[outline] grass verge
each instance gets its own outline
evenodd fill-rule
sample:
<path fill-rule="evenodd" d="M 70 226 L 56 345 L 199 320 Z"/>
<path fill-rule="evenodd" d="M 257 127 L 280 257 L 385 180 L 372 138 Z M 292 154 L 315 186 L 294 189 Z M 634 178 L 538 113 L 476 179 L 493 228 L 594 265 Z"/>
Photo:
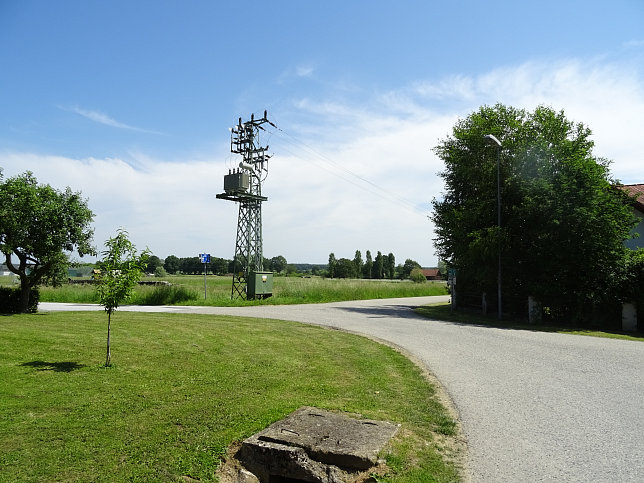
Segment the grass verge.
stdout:
<path fill-rule="evenodd" d="M 551 332 L 607 338 L 638 341 L 644 341 L 644 335 L 640 333 L 630 334 L 619 332 L 615 332 L 587 329 L 563 327 L 548 325 L 537 325 L 529 324 L 524 321 L 513 319 L 499 321 L 492 317 L 473 312 L 461 311 L 452 311 L 449 303 L 443 303 L 423 306 L 415 309 L 417 313 L 431 319 L 448 321 L 460 323 L 493 327 L 546 332 Z"/>
<path fill-rule="evenodd" d="M 369 280 L 359 279 L 328 279 L 317 277 L 306 278 L 292 277 L 274 277 L 273 296 L 265 300 L 255 301 L 231 300 L 231 289 L 232 281 L 231 277 L 208 276 L 205 290 L 203 276 L 180 275 L 157 279 L 170 282 L 173 286 L 137 286 L 133 299 L 129 303 L 137 305 L 185 305 L 230 306 L 268 304 L 273 305 L 307 303 L 323 303 L 341 301 L 441 295 L 447 294 L 446 282 L 413 283 L 409 281 Z M 44 286 L 40 288 L 40 300 L 44 302 L 98 303 L 94 287 L 90 285 L 81 285 L 67 284 L 56 288 Z"/>
<path fill-rule="evenodd" d="M 102 313 L 57 313 L 0 317 L 0 481 L 184 481 L 188 478 L 212 481 L 225 449 L 303 405 L 359 413 L 368 418 L 391 420 L 402 424 L 400 433 L 386 456 L 392 471 L 380 481 L 458 481 L 458 466 L 450 460 L 450 440 L 454 439 L 456 424 L 438 400 L 435 387 L 424 378 L 419 368 L 393 349 L 351 334 L 291 322 L 198 315 L 116 313 L 112 320 L 112 368 L 102 367 L 105 354 L 106 318 Z"/>

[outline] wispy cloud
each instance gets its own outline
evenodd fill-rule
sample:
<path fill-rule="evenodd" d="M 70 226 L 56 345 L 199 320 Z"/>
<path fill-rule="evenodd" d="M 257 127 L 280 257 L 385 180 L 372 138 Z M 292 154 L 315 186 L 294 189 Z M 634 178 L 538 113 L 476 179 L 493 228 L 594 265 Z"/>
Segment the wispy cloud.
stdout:
<path fill-rule="evenodd" d="M 309 64 L 305 65 L 303 65 L 297 66 L 295 72 L 298 77 L 309 77 L 313 74 L 314 70 L 314 69 L 313 65 Z"/>
<path fill-rule="evenodd" d="M 123 123 L 116 120 L 106 114 L 99 111 L 86 109 L 76 106 L 69 107 L 67 108 L 59 106 L 61 109 L 75 113 L 85 118 L 97 123 L 120 129 L 124 129 L 144 133 L 161 135 L 163 133 L 156 131 L 142 128 Z"/>
<path fill-rule="evenodd" d="M 633 40 L 628 41 L 624 42 L 623 46 L 627 48 L 639 48 L 644 47 L 644 40 L 633 39 Z"/>
<path fill-rule="evenodd" d="M 312 62 L 304 62 L 296 65 L 290 65 L 281 72 L 276 79 L 277 84 L 282 84 L 304 79 L 313 81 L 316 70 L 316 65 Z"/>
<path fill-rule="evenodd" d="M 269 200 L 263 207 L 265 255 L 284 255 L 289 261 L 324 263 L 332 250 L 337 256 L 351 258 L 356 249 L 394 253 L 399 263 L 410 257 L 426 266 L 436 263 L 432 247 L 433 227 L 424 214 L 428 202 L 443 191 L 443 180 L 436 174 L 445 168 L 431 149 L 450 132 L 457 121 L 484 104 L 502 103 L 532 110 L 541 103 L 564 111 L 569 119 L 586 124 L 592 129 L 596 155 L 613 159 L 612 174 L 626 183 L 642 182 L 642 153 L 644 149 L 644 83 L 640 69 L 633 65 L 591 60 L 568 59 L 555 62 L 531 62 L 499 68 L 471 76 L 457 75 L 414 83 L 358 101 L 343 95 L 293 100 L 286 111 L 278 112 L 279 131 L 270 132 L 271 172 L 264 187 Z M 235 205 L 214 198 L 223 188 L 223 176 L 238 157 L 211 156 L 203 159 L 162 162 L 144 153 L 130 153 L 131 159 L 75 159 L 26 153 L 11 153 L 0 151 L 0 163 L 7 177 L 30 168 L 42 182 L 83 191 L 96 215 L 96 240 L 98 244 L 124 225 L 140 248 L 147 246 L 158 256 L 192 256 L 207 249 L 217 256 L 232 258 L 237 214 Z M 96 122 L 122 129 L 132 128 L 100 113 L 80 109 L 73 111 Z"/>

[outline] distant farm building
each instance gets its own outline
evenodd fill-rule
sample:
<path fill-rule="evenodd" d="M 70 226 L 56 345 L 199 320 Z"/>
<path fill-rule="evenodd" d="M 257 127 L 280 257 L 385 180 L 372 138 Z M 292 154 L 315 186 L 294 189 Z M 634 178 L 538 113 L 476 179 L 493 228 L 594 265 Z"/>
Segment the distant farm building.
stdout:
<path fill-rule="evenodd" d="M 427 280 L 441 280 L 443 279 L 438 268 L 424 268 L 422 269 L 421 269 L 423 274 Z"/>

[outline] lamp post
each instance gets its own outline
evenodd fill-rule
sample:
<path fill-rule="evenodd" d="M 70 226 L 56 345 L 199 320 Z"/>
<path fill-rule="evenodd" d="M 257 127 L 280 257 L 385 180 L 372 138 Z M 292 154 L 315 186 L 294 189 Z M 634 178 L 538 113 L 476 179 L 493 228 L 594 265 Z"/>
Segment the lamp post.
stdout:
<path fill-rule="evenodd" d="M 486 134 L 484 137 L 489 144 L 496 146 L 497 154 L 496 164 L 497 170 L 497 222 L 499 230 L 499 234 L 500 236 L 501 220 L 501 203 L 500 170 L 500 157 L 501 143 L 493 134 Z M 500 241 L 499 239 L 498 254 L 498 266 L 497 283 L 498 295 L 497 293 L 498 301 L 498 320 L 502 320 L 502 284 L 501 255 L 501 248 Z"/>

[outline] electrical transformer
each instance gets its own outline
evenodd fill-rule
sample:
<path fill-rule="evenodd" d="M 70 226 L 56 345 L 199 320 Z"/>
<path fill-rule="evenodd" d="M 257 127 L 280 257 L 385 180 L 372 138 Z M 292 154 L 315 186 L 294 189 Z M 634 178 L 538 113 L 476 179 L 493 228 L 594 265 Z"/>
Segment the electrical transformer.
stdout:
<path fill-rule="evenodd" d="M 248 172 L 242 171 L 235 172 L 231 172 L 227 175 L 224 176 L 224 191 L 227 193 L 231 193 L 248 192 L 250 185 L 250 180 Z"/>

